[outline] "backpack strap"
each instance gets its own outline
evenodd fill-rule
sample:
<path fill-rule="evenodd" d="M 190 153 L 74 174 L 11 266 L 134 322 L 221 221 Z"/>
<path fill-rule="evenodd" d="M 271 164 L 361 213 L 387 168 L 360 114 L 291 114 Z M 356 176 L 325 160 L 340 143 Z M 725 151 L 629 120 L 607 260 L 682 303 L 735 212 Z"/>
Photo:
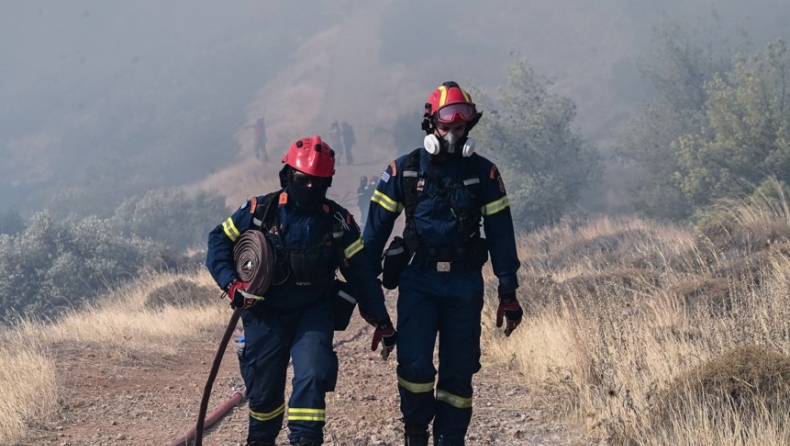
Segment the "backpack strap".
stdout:
<path fill-rule="evenodd" d="M 418 201 L 417 187 L 419 180 L 423 175 L 420 169 L 420 151 L 423 150 L 419 148 L 412 151 L 405 160 L 404 167 L 402 173 L 402 187 L 404 198 L 404 208 L 406 213 L 407 223 L 411 223 Z"/>
<path fill-rule="evenodd" d="M 480 177 L 480 158 L 477 154 L 473 154 L 472 156 L 464 159 L 462 169 L 463 185 L 469 193 L 470 205 L 467 216 L 460 212 L 456 215 L 459 225 L 459 230 L 466 241 L 481 237 L 480 228 L 482 216 L 483 196 L 482 184 Z"/>
<path fill-rule="evenodd" d="M 458 221 L 458 227 L 465 241 L 480 238 L 480 231 L 482 199 L 482 186 L 480 176 L 480 157 L 474 153 L 471 157 L 463 159 L 462 184 L 437 191 L 423 198 L 426 199 L 449 192 L 458 187 L 465 187 L 469 193 L 470 199 L 470 205 L 468 210 L 452 209 Z M 420 200 L 418 193 L 418 185 L 425 172 L 420 170 L 420 156 L 422 148 L 418 148 L 411 152 L 405 160 L 402 175 L 402 188 L 404 200 L 404 209 L 406 213 L 406 228 L 403 233 L 408 249 L 414 253 L 419 247 L 419 237 L 417 233 L 414 218 L 415 209 Z"/>

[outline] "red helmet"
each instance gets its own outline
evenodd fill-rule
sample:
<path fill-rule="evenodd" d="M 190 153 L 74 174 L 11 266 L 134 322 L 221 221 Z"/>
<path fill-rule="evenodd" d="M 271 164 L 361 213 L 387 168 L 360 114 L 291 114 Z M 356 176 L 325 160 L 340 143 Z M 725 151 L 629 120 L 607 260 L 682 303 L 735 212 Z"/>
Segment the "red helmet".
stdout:
<path fill-rule="evenodd" d="M 467 131 L 471 129 L 479 120 L 483 113 L 478 113 L 470 95 L 455 82 L 449 81 L 444 83 L 431 93 L 425 106 L 425 112 L 422 125 L 423 129 L 430 134 L 434 129 L 437 122 L 446 124 L 458 121 L 467 122 Z"/>
<path fill-rule="evenodd" d="M 306 137 L 296 141 L 290 147 L 282 162 L 301 172 L 318 177 L 324 177 L 331 178 L 335 172 L 335 154 L 328 144 L 322 141 L 319 135 L 315 135 L 311 137 Z"/>

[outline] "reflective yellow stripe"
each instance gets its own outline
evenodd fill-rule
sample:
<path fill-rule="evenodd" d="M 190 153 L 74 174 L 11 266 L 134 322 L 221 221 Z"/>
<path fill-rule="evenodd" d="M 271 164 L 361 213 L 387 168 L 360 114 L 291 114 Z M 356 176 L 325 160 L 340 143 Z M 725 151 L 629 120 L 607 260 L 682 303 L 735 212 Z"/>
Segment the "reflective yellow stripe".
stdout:
<path fill-rule="evenodd" d="M 250 409 L 250 416 L 255 419 L 259 421 L 266 421 L 271 420 L 284 413 L 285 409 L 285 402 L 282 405 L 273 411 L 268 413 L 256 412 Z"/>
<path fill-rule="evenodd" d="M 426 383 L 417 383 L 409 382 L 398 375 L 398 383 L 403 387 L 409 391 L 413 393 L 425 393 L 433 391 L 434 382 L 433 381 Z"/>
<path fill-rule="evenodd" d="M 436 396 L 436 400 L 444 402 L 454 407 L 461 409 L 467 409 L 472 407 L 472 398 L 464 398 L 450 393 L 440 389 L 437 389 Z"/>
<path fill-rule="evenodd" d="M 288 408 L 288 417 L 289 421 L 310 421 L 325 422 L 325 409 L 294 408 Z"/>
<path fill-rule="evenodd" d="M 442 107 L 445 105 L 447 94 L 447 88 L 443 85 L 439 87 L 440 93 L 440 98 L 437 109 Z M 434 112 L 437 110 L 432 111 Z"/>
<path fill-rule="evenodd" d="M 395 213 L 399 213 L 403 208 L 401 204 L 395 201 L 383 193 L 375 189 L 371 202 L 378 204 L 388 211 Z"/>
<path fill-rule="evenodd" d="M 471 103 L 471 99 L 467 92 L 459 87 L 459 89 L 462 93 L 467 103 Z"/>
<path fill-rule="evenodd" d="M 240 233 L 233 222 L 232 218 L 228 218 L 225 222 L 222 223 L 223 229 L 225 233 L 232 242 L 236 241 L 240 235 Z"/>
<path fill-rule="evenodd" d="M 349 259 L 364 248 L 364 244 L 361 237 L 355 241 L 344 250 L 344 254 L 347 259 Z"/>
<path fill-rule="evenodd" d="M 509 206 L 509 201 L 507 196 L 503 196 L 503 197 L 497 200 L 487 204 L 481 208 L 482 215 L 487 216 L 493 215 L 503 210 Z"/>

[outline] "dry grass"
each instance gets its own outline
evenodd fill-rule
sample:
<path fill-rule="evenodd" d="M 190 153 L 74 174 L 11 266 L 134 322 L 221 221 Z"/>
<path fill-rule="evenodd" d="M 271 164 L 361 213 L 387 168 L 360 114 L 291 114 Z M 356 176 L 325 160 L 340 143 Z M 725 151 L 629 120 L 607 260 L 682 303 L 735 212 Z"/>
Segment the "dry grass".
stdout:
<path fill-rule="evenodd" d="M 720 208 L 716 217 L 698 231 L 634 218 L 603 218 L 588 222 L 568 222 L 519 238 L 521 295 L 527 311 L 523 325 L 508 339 L 495 329 L 491 307 L 484 314 L 484 349 L 504 366 L 517 371 L 560 412 L 587 424 L 590 436 L 617 445 L 790 445 L 790 412 L 784 399 L 790 374 L 790 234 L 787 205 L 751 203 Z M 211 297 L 213 283 L 206 273 L 189 276 L 154 275 L 110 295 L 102 303 L 79 313 L 67 313 L 54 325 L 28 320 L 0 333 L 0 444 L 22 437 L 32 423 L 56 413 L 59 391 L 51 351 L 61 345 L 109 345 L 121 355 L 142 351 L 172 353 L 174 341 L 226 322 L 227 305 Z M 497 281 L 486 267 L 487 292 L 493 301 Z"/>
<path fill-rule="evenodd" d="M 26 320 L 9 329 L 0 332 L 0 411 L 0 444 L 9 444 L 23 437 L 31 425 L 56 413 L 58 409 L 59 382 L 51 351 L 61 345 L 84 347 L 100 344 L 112 348 L 119 356 L 132 355 L 137 352 L 174 353 L 174 345 L 181 339 L 192 337 L 204 330 L 227 323 L 228 307 L 218 298 L 220 294 L 206 272 L 188 276 L 164 274 L 145 277 L 133 285 L 114 292 L 100 304 L 80 311 L 67 313 L 56 323 Z M 191 297 L 186 295 L 195 291 L 202 292 L 198 305 L 189 305 Z M 169 291 L 175 305 L 161 305 Z M 215 301 L 207 301 L 210 291 L 214 290 Z M 152 299 L 158 303 L 152 307 Z"/>
<path fill-rule="evenodd" d="M 781 203 L 727 203 L 699 231 L 636 219 L 605 218 L 587 223 L 568 222 L 520 238 L 522 299 L 528 312 L 522 327 L 508 340 L 488 329 L 484 347 L 506 364 L 519 368 L 534 387 L 542 389 L 561 410 L 588 424 L 590 437 L 605 438 L 612 444 L 633 445 L 697 444 L 702 445 L 789 445 L 790 412 L 779 395 L 787 395 L 786 375 L 790 369 L 790 272 L 788 207 Z"/>

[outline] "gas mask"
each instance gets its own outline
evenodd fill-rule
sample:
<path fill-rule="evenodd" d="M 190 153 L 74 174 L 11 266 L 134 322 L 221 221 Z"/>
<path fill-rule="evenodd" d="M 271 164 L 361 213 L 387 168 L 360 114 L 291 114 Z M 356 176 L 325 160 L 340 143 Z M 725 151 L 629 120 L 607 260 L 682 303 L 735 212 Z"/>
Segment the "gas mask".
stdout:
<path fill-rule="evenodd" d="M 434 134 L 427 135 L 424 139 L 424 147 L 427 152 L 432 155 L 437 155 L 441 153 L 446 153 L 450 154 L 457 153 L 456 149 L 460 148 L 462 157 L 469 157 L 474 153 L 475 141 L 473 138 L 458 136 L 451 132 L 442 139 Z"/>
<path fill-rule="evenodd" d="M 456 146 L 462 138 L 452 132 L 448 132 L 443 138 L 446 144 L 446 151 L 451 154 L 455 153 Z"/>

